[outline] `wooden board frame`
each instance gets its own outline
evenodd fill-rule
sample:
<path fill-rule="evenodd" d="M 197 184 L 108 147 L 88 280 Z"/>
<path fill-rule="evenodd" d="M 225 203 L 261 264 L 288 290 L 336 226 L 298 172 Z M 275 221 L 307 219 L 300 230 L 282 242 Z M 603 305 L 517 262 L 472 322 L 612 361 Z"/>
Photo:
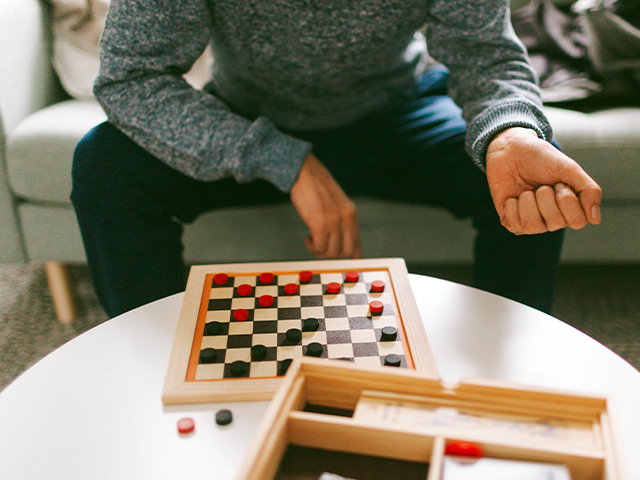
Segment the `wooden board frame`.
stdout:
<path fill-rule="evenodd" d="M 323 362 L 305 357 L 294 361 L 266 414 L 236 480 L 274 480 L 288 445 L 416 462 L 430 463 L 427 480 L 441 480 L 445 446 L 451 441 L 470 441 L 480 446 L 486 457 L 563 464 L 569 468 L 572 480 L 629 480 L 628 472 L 622 468 L 614 409 L 610 399 L 515 385 L 494 381 L 466 380 L 457 385 L 448 385 L 435 378 L 416 371 L 395 369 L 369 370 L 341 362 Z M 473 419 L 480 419 L 480 428 L 468 428 L 464 421 L 461 425 L 447 425 L 440 422 L 415 422 L 415 404 L 431 405 L 473 413 Z M 555 435 L 543 434 L 534 430 L 530 436 L 514 435 L 512 426 L 500 424 L 505 418 L 539 427 L 541 420 Z M 388 411 L 361 415 L 361 408 L 367 411 L 369 399 L 381 398 Z M 318 411 L 318 406 L 355 412 L 351 417 Z M 412 421 L 402 421 L 400 410 Z M 555 426 L 562 425 L 562 429 L 554 430 Z"/>
<path fill-rule="evenodd" d="M 434 359 L 408 278 L 408 273 L 404 260 L 399 258 L 343 260 L 263 263 L 247 263 L 195 266 L 191 268 L 170 359 L 161 401 L 165 404 L 200 403 L 226 401 L 268 400 L 272 397 L 282 382 L 282 377 L 264 378 L 226 379 L 211 381 L 195 381 L 188 376 L 198 321 L 202 316 L 207 277 L 219 273 L 235 275 L 269 272 L 276 274 L 280 272 L 287 273 L 309 270 L 315 272 L 333 272 L 385 270 L 390 278 L 398 310 L 397 315 L 402 323 L 404 345 L 410 350 L 412 368 L 433 375 L 437 375 Z"/>

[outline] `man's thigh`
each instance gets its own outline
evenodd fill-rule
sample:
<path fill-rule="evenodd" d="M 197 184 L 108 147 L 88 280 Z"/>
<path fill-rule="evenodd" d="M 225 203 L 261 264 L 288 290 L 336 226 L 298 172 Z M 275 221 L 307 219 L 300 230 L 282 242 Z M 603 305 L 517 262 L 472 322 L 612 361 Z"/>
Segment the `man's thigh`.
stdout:
<path fill-rule="evenodd" d="M 428 71 L 416 85 L 413 92 L 399 108 L 377 115 L 373 115 L 345 129 L 337 129 L 333 134 L 314 139 L 314 151 L 320 160 L 325 163 L 348 194 L 366 195 L 387 199 L 429 205 L 445 208 L 459 217 L 466 217 L 493 206 L 485 174 L 473 162 L 464 149 L 466 124 L 462 118 L 460 110 L 446 94 L 447 73 L 443 68 Z"/>
<path fill-rule="evenodd" d="M 232 177 L 213 182 L 202 182 L 189 177 L 169 167 L 135 143 L 111 124 L 105 122 L 94 129 L 83 139 L 77 149 L 74 164 L 74 196 L 78 203 L 90 203 L 89 209 L 99 214 L 122 214 L 122 210 L 127 210 L 134 214 L 141 214 L 151 209 L 187 222 L 191 221 L 200 213 L 217 208 L 257 205 L 285 201 L 289 198 L 268 182 L 260 180 L 245 184 L 239 184 Z"/>

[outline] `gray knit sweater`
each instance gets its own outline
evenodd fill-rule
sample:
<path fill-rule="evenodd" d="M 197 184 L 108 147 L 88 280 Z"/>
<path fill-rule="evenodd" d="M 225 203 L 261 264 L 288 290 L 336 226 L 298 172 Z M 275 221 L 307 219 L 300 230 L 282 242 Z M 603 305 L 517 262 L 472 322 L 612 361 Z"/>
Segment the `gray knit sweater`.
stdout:
<path fill-rule="evenodd" d="M 424 38 L 415 33 L 424 27 L 430 55 L 447 66 L 451 73 L 450 93 L 468 122 L 467 150 L 481 167 L 488 143 L 495 134 L 510 126 L 523 126 L 535 129 L 540 137 L 550 140 L 551 129 L 540 109 L 539 91 L 524 49 L 511 29 L 507 0 L 112 0 L 101 46 L 101 68 L 94 92 L 113 124 L 168 165 L 198 180 L 209 181 L 231 176 L 241 183 L 264 178 L 286 193 L 293 186 L 302 162 L 312 145 L 286 133 L 333 127 L 348 123 L 375 109 L 389 106 L 407 91 L 422 68 L 425 51 Z M 213 86 L 216 94 L 191 88 L 182 77 L 210 43 L 214 54 Z"/>

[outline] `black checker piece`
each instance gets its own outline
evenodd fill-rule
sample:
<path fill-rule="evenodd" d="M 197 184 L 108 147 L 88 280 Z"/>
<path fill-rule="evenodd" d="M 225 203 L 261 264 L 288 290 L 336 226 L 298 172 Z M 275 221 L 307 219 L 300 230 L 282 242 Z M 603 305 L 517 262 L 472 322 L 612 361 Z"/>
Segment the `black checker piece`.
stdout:
<path fill-rule="evenodd" d="M 203 335 L 207 336 L 228 335 L 229 324 L 225 322 L 212 321 L 205 324 L 204 329 Z"/>

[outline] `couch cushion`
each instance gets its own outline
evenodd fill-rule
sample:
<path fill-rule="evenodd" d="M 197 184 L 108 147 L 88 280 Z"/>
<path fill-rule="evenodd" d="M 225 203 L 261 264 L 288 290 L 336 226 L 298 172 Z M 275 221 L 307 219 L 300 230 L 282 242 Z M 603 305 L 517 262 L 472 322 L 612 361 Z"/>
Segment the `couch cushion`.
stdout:
<path fill-rule="evenodd" d="M 9 182 L 14 192 L 20 197 L 31 200 L 70 204 L 69 196 L 71 191 L 71 169 L 73 152 L 80 139 L 93 127 L 106 119 L 106 116 L 96 101 L 87 101 L 69 100 L 43 109 L 31 115 L 24 120 L 12 131 L 7 140 L 7 153 L 6 157 Z"/>
<path fill-rule="evenodd" d="M 640 202 L 640 185 L 637 180 L 640 176 L 640 108 L 617 108 L 587 113 L 548 107 L 545 111 L 553 127 L 554 135 L 567 155 L 574 159 L 599 183 L 603 190 L 603 203 L 612 202 L 629 201 Z"/>
<path fill-rule="evenodd" d="M 28 261 L 48 261 L 53 260 L 72 263 L 86 263 L 86 258 L 79 228 L 74 211 L 71 205 L 65 206 L 23 204 L 18 207 Z"/>
<path fill-rule="evenodd" d="M 271 206 L 223 209 L 203 215 L 186 228 L 184 237 L 185 257 L 191 263 L 294 260 L 312 259 L 304 244 L 304 238 L 308 230 L 290 203 Z M 371 258 L 396 256 L 403 257 L 408 263 L 467 263 L 471 261 L 475 233 L 470 220 L 459 221 L 446 211 L 419 206 L 355 197 L 364 256 Z"/>

